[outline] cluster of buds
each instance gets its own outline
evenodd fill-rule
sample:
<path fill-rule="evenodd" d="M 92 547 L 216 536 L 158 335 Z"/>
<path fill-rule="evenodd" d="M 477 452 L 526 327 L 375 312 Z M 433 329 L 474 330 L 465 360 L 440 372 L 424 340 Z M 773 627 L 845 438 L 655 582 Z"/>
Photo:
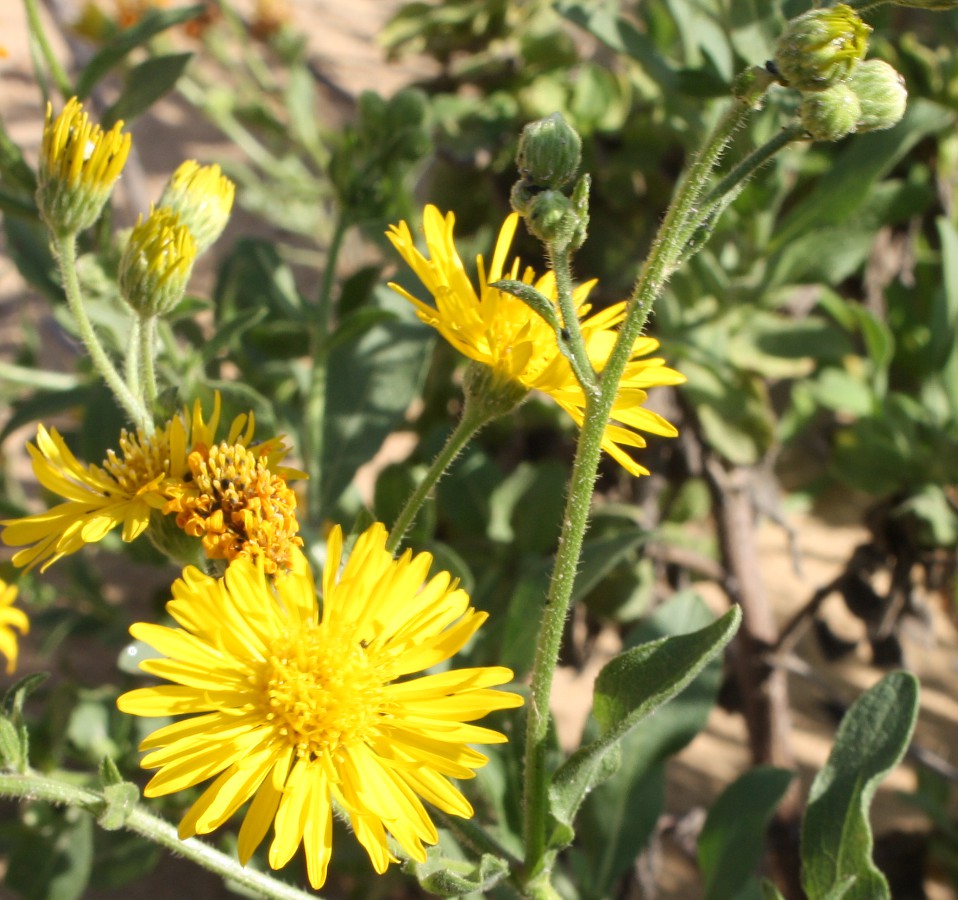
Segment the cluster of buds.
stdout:
<path fill-rule="evenodd" d="M 907 93 L 902 77 L 891 65 L 879 59 L 865 60 L 871 29 L 850 6 L 840 3 L 834 7 L 813 9 L 791 21 L 779 40 L 774 58 L 768 65 L 782 83 L 802 93 L 799 117 L 811 139 L 819 141 L 836 141 L 852 133 L 887 129 L 897 123 L 904 115 Z"/>
<path fill-rule="evenodd" d="M 227 224 L 234 197 L 234 186 L 215 165 L 203 167 L 194 161 L 183 162 L 166 186 L 159 204 L 145 220 L 142 215 L 127 239 L 120 262 L 119 280 L 122 296 L 140 317 L 168 314 L 182 299 L 196 256 L 206 250 L 220 235 Z M 56 118 L 48 104 L 38 175 L 37 204 L 42 218 L 54 234 L 70 237 L 93 225 L 99 218 L 124 167 L 131 145 L 130 135 L 122 130 L 123 122 L 118 120 L 108 132 L 91 121 L 78 98 L 72 98 Z"/>
<path fill-rule="evenodd" d="M 587 174 L 579 178 L 570 193 L 565 192 L 577 173 L 581 160 L 581 138 L 558 112 L 527 125 L 520 136 L 516 160 L 520 177 L 513 187 L 510 198 L 513 209 L 522 215 L 530 232 L 550 247 L 560 251 L 579 249 L 585 240 L 589 221 L 588 204 L 590 180 Z"/>

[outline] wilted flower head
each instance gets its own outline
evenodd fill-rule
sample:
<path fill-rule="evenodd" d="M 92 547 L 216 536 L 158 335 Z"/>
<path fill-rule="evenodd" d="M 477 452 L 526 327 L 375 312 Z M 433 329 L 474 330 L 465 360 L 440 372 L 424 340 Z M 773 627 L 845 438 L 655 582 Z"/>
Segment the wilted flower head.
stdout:
<path fill-rule="evenodd" d="M 390 837 L 413 859 L 425 861 L 425 844 L 435 843 L 439 836 L 422 800 L 453 816 L 471 817 L 474 809 L 450 779 L 470 779 L 488 759 L 469 745 L 505 742 L 501 733 L 469 723 L 493 711 L 522 705 L 517 694 L 489 689 L 512 680 L 512 671 L 501 667 L 448 669 L 432 674 L 420 673 L 456 655 L 488 616 L 471 608 L 469 598 L 445 571 L 429 579 L 431 555 L 406 553 L 397 560 L 385 549 L 386 529 L 377 523 L 360 536 L 343 566 L 341 529 L 330 533 L 320 605 L 306 559 L 296 553 L 290 572 L 269 581 L 263 568 L 241 558 L 229 566 L 222 580 L 186 568 L 166 608 L 179 627 L 137 623 L 130 632 L 168 657 L 142 662 L 142 669 L 171 683 L 127 692 L 118 699 L 120 711 L 141 716 L 188 716 L 151 734 L 142 744 L 144 768 L 158 770 L 143 792 L 149 797 L 161 796 L 215 779 L 187 812 L 178 829 L 182 838 L 214 831 L 250 800 L 239 834 L 238 853 L 244 865 L 272 828 L 268 859 L 271 868 L 283 867 L 303 843 L 310 884 L 322 886 L 332 853 L 332 803 L 342 809 L 379 874 L 397 859 L 388 847 Z"/>
<path fill-rule="evenodd" d="M 585 395 L 566 357 L 560 352 L 555 334 L 546 321 L 518 298 L 489 286 L 500 279 L 519 279 L 535 286 L 542 295 L 555 299 L 555 280 L 551 272 L 539 278 L 516 259 L 507 268 L 507 259 L 519 217 L 511 214 L 502 226 L 488 270 L 482 257 L 478 257 L 479 290 L 471 284 L 455 246 L 453 235 L 454 214 L 443 216 L 435 206 L 426 206 L 423 221 L 428 257 L 418 251 L 406 222 L 391 227 L 387 236 L 429 291 L 435 306 L 422 302 L 396 283 L 389 285 L 413 304 L 420 319 L 439 331 L 459 352 L 527 391 L 536 389 L 552 397 L 581 427 L 584 417 Z M 660 346 L 653 338 L 640 337 L 633 346 L 632 355 L 624 373 L 602 448 L 634 475 L 649 473 L 622 448 L 646 446 L 638 430 L 665 436 L 676 436 L 677 430 L 661 416 L 643 407 L 649 386 L 682 384 L 684 376 L 665 365 L 661 358 L 644 358 Z M 606 364 L 627 306 L 621 302 L 591 316 L 587 298 L 595 280 L 575 288 L 574 299 L 587 351 L 594 368 L 600 372 Z"/>

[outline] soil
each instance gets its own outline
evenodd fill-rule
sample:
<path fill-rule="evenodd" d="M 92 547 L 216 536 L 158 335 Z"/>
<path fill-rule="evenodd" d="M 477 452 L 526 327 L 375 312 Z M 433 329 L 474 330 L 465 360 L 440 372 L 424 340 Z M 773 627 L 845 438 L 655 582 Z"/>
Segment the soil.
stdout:
<path fill-rule="evenodd" d="M 332 122 L 349 113 L 348 99 L 367 87 L 388 94 L 424 71 L 424 60 L 387 64 L 374 38 L 397 4 L 396 0 L 298 0 L 293 21 L 307 33 L 314 65 L 331 86 L 328 106 L 317 113 Z M 661 900 L 693 900 L 700 894 L 693 861 L 681 836 L 683 823 L 693 829 L 716 795 L 750 765 L 742 717 L 716 708 L 705 731 L 670 763 L 667 808 L 665 851 L 656 874 Z M 858 510 L 839 507 L 789 515 L 789 524 L 796 534 L 800 571 L 796 571 L 787 533 L 771 521 L 760 525 L 761 576 L 772 600 L 779 625 L 789 620 L 818 589 L 838 574 L 856 546 L 867 538 Z M 882 676 L 861 651 L 837 664 L 824 660 L 807 634 L 788 660 L 793 721 L 792 740 L 804 793 L 829 752 L 834 726 L 825 706 L 837 700 L 846 705 Z M 906 662 L 922 681 L 922 705 L 915 744 L 953 764 L 958 743 L 958 637 L 944 598 L 928 597 L 929 624 L 915 624 L 905 635 Z M 133 125 L 134 143 L 140 149 L 141 191 L 153 197 L 174 166 L 191 155 L 208 161 L 230 152 L 229 144 L 179 101 L 170 99 Z M 32 73 L 23 6 L 8 0 L 0 4 L 0 44 L 10 55 L 0 59 L 0 116 L 13 139 L 35 160 L 42 127 L 42 98 Z M 40 333 L 43 363 L 51 368 L 69 370 L 71 349 L 46 307 L 27 289 L 0 245 L 0 359 L 9 359 L 28 334 Z M 564 745 L 573 747 L 591 704 L 591 684 L 602 664 L 617 648 L 611 633 L 600 636 L 594 653 L 582 669 L 561 669 L 554 694 L 560 737 Z M 877 833 L 926 831 L 928 821 L 897 794 L 915 789 L 916 773 L 908 759 L 883 784 L 872 807 Z M 195 880 L 184 861 L 172 861 L 163 868 L 167 889 L 154 880 L 147 897 L 228 896 L 211 882 Z M 861 626 L 834 597 L 823 608 L 833 630 L 849 640 L 860 636 Z M 11 464 L 29 481 L 27 462 L 9 450 L 33 434 L 30 427 L 6 442 Z M 698 587 L 717 612 L 727 608 L 727 599 L 718 585 L 702 581 Z M 129 220 L 146 205 L 136 191 L 126 191 L 124 214 Z M 924 887 L 932 900 L 955 896 L 943 883 L 929 882 Z M 28 638 L 24 657 L 43 667 Z M 68 49 L 59 41 L 60 59 L 70 59 Z M 120 897 L 120 892 L 103 892 L 89 896 Z M 181 886 L 189 882 L 196 889 L 186 893 Z"/>

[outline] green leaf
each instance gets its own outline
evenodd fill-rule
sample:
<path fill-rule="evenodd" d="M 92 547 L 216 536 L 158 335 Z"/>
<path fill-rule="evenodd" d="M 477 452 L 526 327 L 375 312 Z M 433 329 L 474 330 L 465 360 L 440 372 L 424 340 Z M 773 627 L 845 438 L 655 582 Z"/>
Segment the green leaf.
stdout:
<path fill-rule="evenodd" d="M 698 841 L 698 859 L 705 883 L 704 900 L 736 900 L 750 883 L 757 887 L 754 871 L 763 857 L 765 830 L 775 808 L 786 791 L 794 773 L 774 767 L 760 766 L 746 772 L 724 791 L 710 809 Z"/>
<path fill-rule="evenodd" d="M 644 544 L 651 537 L 649 532 L 636 526 L 632 526 L 621 532 L 585 540 L 573 590 L 573 600 L 577 602 L 581 600 L 601 582 L 619 563 L 628 558 L 633 551 Z"/>
<path fill-rule="evenodd" d="M 169 10 L 149 9 L 140 21 L 129 29 L 125 29 L 113 40 L 96 53 L 82 71 L 76 83 L 75 94 L 81 100 L 87 97 L 102 78 L 134 49 L 147 43 L 152 37 L 173 26 L 190 20 L 204 13 L 206 7 L 202 4 Z"/>
<path fill-rule="evenodd" d="M 387 436 L 401 420 L 423 382 L 428 364 L 428 348 L 432 339 L 431 331 L 416 323 L 396 320 L 377 323 L 364 332 L 358 340 L 337 346 L 329 355 L 322 457 L 320 474 L 324 509 L 330 509 L 352 480 L 356 470 L 374 456 Z M 315 467 L 316 461 L 306 460 L 307 467 Z"/>
<path fill-rule="evenodd" d="M 920 684 L 911 673 L 893 672 L 860 697 L 846 713 L 839 728 L 829 759 L 812 784 L 802 830 L 803 886 L 810 900 L 843 897 L 847 900 L 882 900 L 890 897 L 888 884 L 871 859 L 873 839 L 867 815 L 870 804 L 880 782 L 899 762 L 907 749 L 917 717 Z"/>
<path fill-rule="evenodd" d="M 102 117 L 102 126 L 107 129 L 120 120 L 132 120 L 144 112 L 156 101 L 173 89 L 193 54 L 188 52 L 150 58 L 131 69 L 126 78 L 124 88 L 116 102 L 105 111 Z"/>
<path fill-rule="evenodd" d="M 762 883 L 761 887 L 762 891 L 762 900 L 786 900 L 783 896 L 772 882 L 766 879 Z"/>
<path fill-rule="evenodd" d="M 583 887 L 583 900 L 602 900 L 614 894 L 617 882 L 631 867 L 652 833 L 664 807 L 666 782 L 665 773 L 668 758 L 690 743 L 705 725 L 716 698 L 721 680 L 721 659 L 713 658 L 687 688 L 626 736 L 621 743 L 621 759 L 619 770 L 605 783 L 599 784 L 589 793 L 576 818 L 576 845 L 571 851 L 571 862 Z M 665 636 L 687 633 L 714 623 L 715 617 L 695 592 L 682 592 L 674 596 L 628 634 L 625 646 L 630 647 Z M 595 721 L 589 721 L 587 730 L 595 729 Z"/>
<path fill-rule="evenodd" d="M 425 863 L 410 862 L 408 866 L 424 889 L 433 894 L 443 897 L 456 897 L 471 893 L 487 891 L 509 874 L 509 867 L 506 861 L 489 854 L 483 854 L 478 863 L 470 862 L 430 853 Z"/>
<path fill-rule="evenodd" d="M 570 825 L 585 796 L 610 769 L 605 758 L 636 725 L 681 691 L 728 642 L 740 626 L 741 610 L 734 607 L 713 624 L 690 634 L 662 638 L 624 652 L 605 666 L 596 680 L 593 713 L 599 727 L 599 738 L 575 752 L 556 773 L 550 786 L 551 812 L 560 823 Z"/>

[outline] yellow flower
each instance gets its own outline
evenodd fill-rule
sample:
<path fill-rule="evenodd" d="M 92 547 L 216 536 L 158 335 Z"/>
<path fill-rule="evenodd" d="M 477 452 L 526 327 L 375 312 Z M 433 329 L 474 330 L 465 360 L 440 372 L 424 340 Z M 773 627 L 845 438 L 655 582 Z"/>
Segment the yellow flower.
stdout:
<path fill-rule="evenodd" d="M 31 568 L 42 563 L 42 571 L 59 559 L 103 538 L 108 533 L 121 525 L 123 541 L 132 541 L 147 529 L 153 510 L 162 511 L 186 478 L 192 477 L 188 457 L 194 449 L 213 445 L 220 418 L 220 396 L 216 394 L 212 416 L 207 423 L 198 400 L 191 414 L 187 408 L 149 436 L 142 431 L 120 433 L 120 453 L 110 450 L 101 466 L 79 462 L 56 430 L 39 425 L 36 445 L 28 445 L 37 479 L 46 488 L 66 500 L 43 513 L 0 522 L 5 527 L 0 538 L 7 546 L 24 547 L 13 556 L 13 565 Z M 252 414 L 238 416 L 231 425 L 227 443 L 248 446 L 253 439 L 254 421 Z M 278 438 L 259 445 L 256 452 L 274 466 L 287 452 Z M 287 477 L 298 473 L 281 467 L 275 471 Z"/>
<path fill-rule="evenodd" d="M 435 306 L 422 302 L 397 284 L 389 285 L 413 304 L 420 319 L 434 328 L 460 352 L 527 390 L 537 389 L 553 398 L 581 427 L 584 418 L 585 396 L 565 356 L 560 353 L 554 332 L 544 320 L 521 300 L 489 286 L 500 279 L 519 279 L 534 286 L 542 294 L 556 300 L 554 276 L 550 271 L 538 279 L 530 268 L 523 269 L 518 258 L 505 268 L 519 216 L 511 214 L 501 228 L 489 270 L 478 256 L 479 290 L 472 286 L 453 241 L 454 215 L 450 212 L 444 218 L 435 206 L 426 206 L 423 221 L 428 257 L 417 250 L 406 221 L 390 227 L 387 236 L 433 297 Z M 648 474 L 623 448 L 646 446 L 639 430 L 664 436 L 676 436 L 676 428 L 659 415 L 643 407 L 649 387 L 683 383 L 685 376 L 666 366 L 661 358 L 644 358 L 660 346 L 653 338 L 641 337 L 634 344 L 603 440 L 602 448 L 633 475 Z M 591 316 L 587 298 L 595 280 L 577 287 L 573 296 L 589 358 L 597 371 L 602 371 L 614 345 L 617 327 L 624 319 L 626 303 L 619 303 Z"/>
<path fill-rule="evenodd" d="M 48 102 L 38 173 L 37 203 L 45 222 L 57 233 L 76 233 L 95 223 L 126 161 L 131 145 L 130 134 L 122 132 L 123 121 L 118 121 L 107 133 L 91 122 L 78 98 L 70 99 L 59 115 L 53 119 L 52 107 Z"/>
<path fill-rule="evenodd" d="M 17 596 L 18 591 L 17 587 L 0 580 L 0 653 L 7 657 L 6 668 L 7 674 L 12 674 L 16 667 L 18 656 L 18 639 L 14 629 L 18 629 L 23 635 L 29 631 L 29 619 L 23 611 L 12 606 Z"/>
<path fill-rule="evenodd" d="M 197 252 L 202 253 L 218 239 L 227 224 L 234 200 L 235 187 L 232 181 L 223 175 L 218 165 L 201 166 L 193 159 L 182 163 L 174 173 L 161 196 L 160 205 L 175 212 L 189 229 L 197 245 Z"/>
<path fill-rule="evenodd" d="M 173 683 L 131 691 L 117 699 L 120 711 L 143 716 L 191 715 L 154 732 L 142 744 L 144 768 L 158 770 L 144 790 L 147 797 L 167 795 L 216 777 L 183 818 L 178 831 L 182 838 L 215 830 L 251 799 L 239 833 L 238 854 L 244 865 L 273 825 L 268 861 L 274 869 L 285 865 L 303 842 L 310 884 L 322 886 L 331 854 L 333 804 L 339 805 L 379 874 L 397 859 L 388 849 L 388 835 L 413 859 L 425 861 L 424 843 L 435 843 L 439 836 L 421 800 L 455 816 L 471 817 L 472 806 L 448 778 L 469 779 L 488 759 L 468 745 L 505 742 L 503 734 L 470 723 L 494 710 L 520 706 L 520 696 L 489 688 L 509 682 L 513 672 L 501 667 L 457 669 L 411 677 L 454 656 L 487 618 L 469 606 L 469 598 L 445 572 L 428 579 L 432 556 L 407 552 L 396 561 L 385 548 L 386 528 L 377 523 L 360 536 L 341 571 L 342 533 L 337 526 L 329 537 L 321 613 L 307 562 L 298 552 L 291 571 L 270 582 L 262 568 L 242 559 L 233 562 L 219 581 L 189 568 L 175 585 L 168 609 L 180 629 L 138 622 L 130 632 L 168 657 L 141 663 L 143 670 Z"/>

